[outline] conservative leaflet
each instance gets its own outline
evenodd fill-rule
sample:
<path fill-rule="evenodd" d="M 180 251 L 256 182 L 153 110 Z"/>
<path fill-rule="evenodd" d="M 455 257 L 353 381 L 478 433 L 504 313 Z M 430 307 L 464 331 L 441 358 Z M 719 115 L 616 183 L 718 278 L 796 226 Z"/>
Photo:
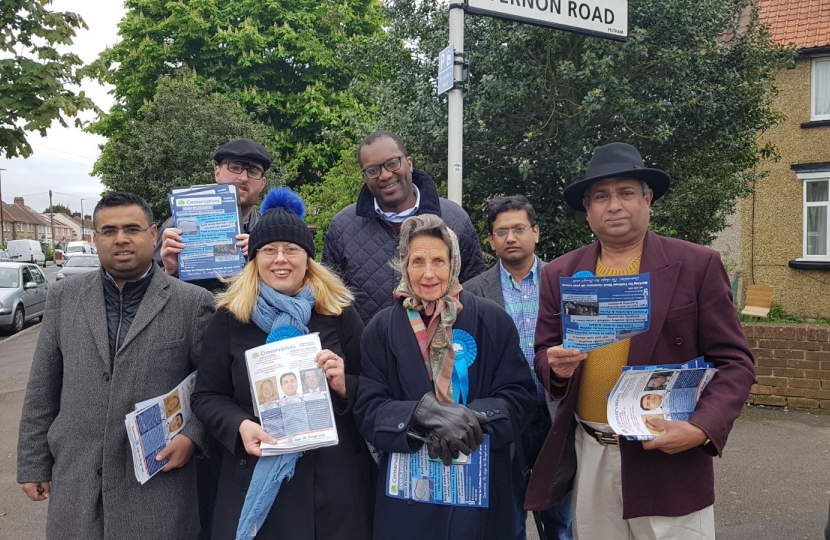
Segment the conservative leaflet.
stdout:
<path fill-rule="evenodd" d="M 314 333 L 277 341 L 246 351 L 246 360 L 255 411 L 265 431 L 278 440 L 274 445 L 262 443 L 261 448 L 263 455 L 276 455 L 298 452 L 338 444 L 338 438 L 330 393 L 323 370 L 317 367 L 316 356 L 322 349 L 318 333 Z"/>
<path fill-rule="evenodd" d="M 410 454 L 391 453 L 388 462 L 386 488 L 386 494 L 390 497 L 432 504 L 485 508 L 489 506 L 489 498 L 490 436 L 485 434 L 484 442 L 464 460 L 454 460 L 454 464 L 445 467 L 440 460 L 430 459 L 426 445 L 422 446 L 418 452 Z"/>
<path fill-rule="evenodd" d="M 182 230 L 182 241 L 186 246 L 178 256 L 179 278 L 184 281 L 233 276 L 239 273 L 245 264 L 245 258 L 241 250 L 236 245 L 236 236 L 241 233 L 238 188 L 235 184 L 218 184 L 205 186 L 194 186 L 190 188 L 175 188 L 168 197 L 175 227 Z"/>
<path fill-rule="evenodd" d="M 651 428 L 646 422 L 650 419 L 656 418 L 687 421 L 695 409 L 696 404 L 706 385 L 715 376 L 717 369 L 700 357 L 684 364 L 676 365 L 626 366 L 608 398 L 607 412 L 608 422 L 614 432 L 631 440 L 654 440 L 660 432 Z"/>
<path fill-rule="evenodd" d="M 633 275 L 596 277 L 560 277 L 562 335 L 564 349 L 576 349 L 585 352 L 637 335 L 648 330 L 650 322 L 651 307 L 650 288 L 650 275 L 645 273 Z"/>
<path fill-rule="evenodd" d="M 143 401 L 135 405 L 135 411 L 127 414 L 125 420 L 126 428 L 132 451 L 135 477 L 143 485 L 167 464 L 168 460 L 156 461 L 156 456 L 184 427 L 192 417 L 191 398 L 195 384 L 196 372 L 194 371 L 172 390 L 166 394 Z"/>

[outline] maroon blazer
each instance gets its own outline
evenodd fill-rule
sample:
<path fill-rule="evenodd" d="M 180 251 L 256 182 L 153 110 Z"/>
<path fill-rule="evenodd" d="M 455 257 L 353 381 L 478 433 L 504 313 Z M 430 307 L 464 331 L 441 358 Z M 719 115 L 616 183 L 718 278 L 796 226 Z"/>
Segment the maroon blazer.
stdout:
<path fill-rule="evenodd" d="M 645 516 L 682 516 L 714 504 L 714 485 L 713 456 L 721 454 L 734 421 L 740 414 L 754 380 L 754 360 L 733 305 L 729 279 L 716 251 L 698 245 L 648 232 L 645 237 L 640 271 L 651 275 L 652 314 L 649 331 L 632 338 L 627 364 L 635 365 L 680 363 L 701 356 L 716 365 L 718 372 L 703 392 L 690 422 L 705 431 L 711 443 L 672 456 L 658 450 L 645 451 L 640 442 L 621 440 L 623 519 Z M 551 386 L 553 374 L 547 362 L 546 349 L 562 343 L 561 334 L 559 276 L 568 277 L 581 270 L 595 271 L 600 248 L 597 243 L 573 251 L 547 264 L 542 272 L 539 313 L 535 338 L 535 368 L 537 375 L 554 399 L 561 400 L 551 429 L 535 464 L 526 494 L 525 507 L 529 510 L 545 510 L 560 500 L 571 490 L 576 467 L 574 433 L 577 428 L 574 412 L 582 370 L 581 365 L 564 388 Z"/>

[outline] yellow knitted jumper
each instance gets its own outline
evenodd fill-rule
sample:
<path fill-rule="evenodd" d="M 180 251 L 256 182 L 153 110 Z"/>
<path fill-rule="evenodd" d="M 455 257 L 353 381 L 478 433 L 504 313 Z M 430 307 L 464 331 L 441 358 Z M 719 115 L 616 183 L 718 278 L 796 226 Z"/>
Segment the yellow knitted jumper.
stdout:
<path fill-rule="evenodd" d="M 601 347 L 589 352 L 583 367 L 576 407 L 576 411 L 580 418 L 587 421 L 607 423 L 607 394 L 612 390 L 622 371 L 622 366 L 626 365 L 630 344 L 630 338 Z M 596 276 L 630 275 L 639 273 L 641 256 L 639 256 L 625 268 L 617 271 L 604 265 L 598 257 L 596 266 Z"/>

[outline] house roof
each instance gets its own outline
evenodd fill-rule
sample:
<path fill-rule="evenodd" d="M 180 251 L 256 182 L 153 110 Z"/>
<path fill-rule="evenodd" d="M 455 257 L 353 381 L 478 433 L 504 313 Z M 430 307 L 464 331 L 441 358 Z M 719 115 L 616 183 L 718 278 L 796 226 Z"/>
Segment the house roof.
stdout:
<path fill-rule="evenodd" d="M 760 20 L 768 27 L 774 41 L 785 45 L 793 43 L 801 49 L 807 49 L 830 46 L 830 0 L 759 0 L 758 4 Z"/>

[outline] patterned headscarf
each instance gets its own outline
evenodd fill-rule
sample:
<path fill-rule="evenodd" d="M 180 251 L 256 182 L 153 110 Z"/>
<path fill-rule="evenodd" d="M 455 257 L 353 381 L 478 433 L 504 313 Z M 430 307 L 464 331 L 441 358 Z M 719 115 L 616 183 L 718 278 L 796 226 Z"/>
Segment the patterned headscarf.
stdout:
<path fill-rule="evenodd" d="M 447 402 L 454 402 L 454 392 L 452 386 L 452 376 L 455 356 L 452 344 L 452 327 L 462 307 L 459 297 L 462 287 L 459 282 L 461 259 L 457 236 L 450 228 L 443 225 L 450 239 L 449 253 L 450 265 L 450 275 L 447 289 L 441 298 L 434 301 L 425 301 L 415 294 L 410 283 L 407 268 L 401 268 L 402 279 L 394 294 L 394 299 L 402 301 L 403 306 L 407 309 L 412 326 L 418 340 L 426 367 L 434 384 L 437 400 Z M 428 316 L 426 325 L 421 317 L 421 311 Z M 411 241 L 422 236 L 415 236 Z"/>

